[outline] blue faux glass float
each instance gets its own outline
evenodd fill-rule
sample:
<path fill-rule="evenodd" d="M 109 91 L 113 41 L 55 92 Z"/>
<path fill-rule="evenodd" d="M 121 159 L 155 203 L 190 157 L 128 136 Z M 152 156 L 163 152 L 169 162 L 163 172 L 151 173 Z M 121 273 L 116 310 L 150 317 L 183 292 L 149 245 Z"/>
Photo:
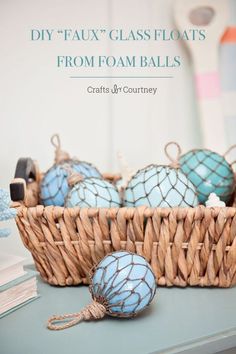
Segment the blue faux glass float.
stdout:
<path fill-rule="evenodd" d="M 83 179 L 80 174 L 74 174 L 68 178 L 68 182 L 71 188 L 65 200 L 65 207 L 73 207 L 77 206 L 82 208 L 87 207 L 98 207 L 102 208 L 121 207 L 121 201 L 119 193 L 116 186 L 107 181 L 103 179 L 92 177 Z"/>
<path fill-rule="evenodd" d="M 120 317 L 134 317 L 146 308 L 150 304 L 154 297 L 156 292 L 156 281 L 155 276 L 149 264 L 142 256 L 125 251 L 117 251 L 106 256 L 97 266 L 91 276 L 91 284 L 89 288 L 93 299 L 93 302 L 81 311 L 77 313 L 58 316 L 53 316 L 48 320 L 47 327 L 52 330 L 58 330 L 70 327 L 84 320 L 99 319 L 103 317 L 107 314 L 111 316 Z M 63 324 L 54 324 L 61 321 L 63 321 Z"/>
<path fill-rule="evenodd" d="M 41 185 L 40 197 L 42 204 L 46 206 L 51 205 L 60 206 L 64 206 L 65 200 L 66 195 L 68 194 L 69 188 L 67 179 L 71 171 L 76 172 L 85 177 L 92 177 L 101 178 L 100 172 L 90 163 L 70 158 L 69 154 L 61 150 L 59 137 L 56 135 L 52 137 L 52 144 L 56 147 L 55 156 L 55 163 L 45 174 L 42 180 Z"/>
<path fill-rule="evenodd" d="M 71 169 L 85 177 L 94 177 L 101 178 L 101 175 L 96 168 L 92 165 L 86 162 L 79 161 L 73 160 L 68 160 L 62 162 L 58 164 L 53 165 L 46 173 L 41 183 L 41 192 L 40 196 L 42 204 L 46 206 L 51 205 L 63 206 L 65 202 L 65 197 L 67 196 L 69 189 L 67 179 L 69 175 L 69 170 Z"/>
<path fill-rule="evenodd" d="M 147 261 L 142 256 L 124 251 L 119 251 L 106 256 L 97 266 L 93 275 L 90 290 L 94 300 L 102 303 L 106 308 L 106 310 L 110 315 L 124 317 L 131 317 L 137 314 L 150 304 L 156 292 L 156 284 L 155 277 L 151 268 Z"/>
<path fill-rule="evenodd" d="M 143 169 L 139 170 L 130 180 L 124 192 L 124 204 L 129 207 L 147 206 L 152 207 L 195 207 L 198 203 L 196 189 L 192 183 L 179 169 L 167 166 L 149 165 Z"/>
<path fill-rule="evenodd" d="M 181 170 L 187 177 L 195 186 L 197 190 L 198 194 L 198 198 L 200 203 L 205 203 L 211 193 L 215 193 L 220 199 L 227 203 L 229 202 L 232 196 L 234 188 L 234 174 L 233 170 L 231 166 L 224 157 L 212 151 L 205 149 L 199 149 L 197 150 L 192 150 L 181 156 L 179 160 Z"/>

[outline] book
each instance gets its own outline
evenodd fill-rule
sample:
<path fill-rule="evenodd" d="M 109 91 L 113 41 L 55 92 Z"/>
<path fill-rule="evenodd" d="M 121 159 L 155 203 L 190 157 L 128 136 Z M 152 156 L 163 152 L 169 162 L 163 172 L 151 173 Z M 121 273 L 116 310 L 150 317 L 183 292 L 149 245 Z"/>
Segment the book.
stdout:
<path fill-rule="evenodd" d="M 0 287 L 0 318 L 33 300 L 38 297 L 37 288 L 36 272 L 31 270 L 27 270 L 24 275 Z"/>
<path fill-rule="evenodd" d="M 0 252 L 0 286 L 1 286 L 10 282 L 24 275 L 25 273 L 23 266 L 24 258 L 18 256 L 12 255 L 5 253 Z"/>

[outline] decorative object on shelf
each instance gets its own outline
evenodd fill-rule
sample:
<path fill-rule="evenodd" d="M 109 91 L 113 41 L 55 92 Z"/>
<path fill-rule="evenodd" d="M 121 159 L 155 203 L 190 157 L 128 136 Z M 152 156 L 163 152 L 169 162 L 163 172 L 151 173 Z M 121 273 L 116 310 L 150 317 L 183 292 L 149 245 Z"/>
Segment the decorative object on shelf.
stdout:
<path fill-rule="evenodd" d="M 23 263 L 24 259 L 20 257 L 0 252 L 0 319 L 20 307 L 37 298 L 36 272 L 30 271 L 26 272 L 23 267 Z M 9 193 L 5 189 L 0 189 L 0 222 L 9 220 L 13 218 L 17 217 L 17 210 L 10 207 L 11 201 Z M 10 229 L 6 228 L 0 230 L 0 238 L 10 236 Z M 16 182 L 14 192 L 20 192 L 18 181 Z"/>
<path fill-rule="evenodd" d="M 201 204 L 196 207 L 176 208 L 152 208 L 145 206 L 133 208 L 58 208 L 53 207 L 45 208 L 37 203 L 36 197 L 31 202 L 31 208 L 22 196 L 16 196 L 14 206 L 17 210 L 16 221 L 23 244 L 34 255 L 34 261 L 42 279 L 49 284 L 59 286 L 68 286 L 89 283 L 89 270 L 96 264 L 97 260 L 114 251 L 123 250 L 131 251 L 143 255 L 151 265 L 158 285 L 167 287 L 176 286 L 184 287 L 191 286 L 228 288 L 236 284 L 235 273 L 231 271 L 236 267 L 236 244 L 233 236 L 236 225 L 236 208 L 207 208 Z M 119 176 L 110 174 L 105 174 L 106 179 L 115 184 Z M 29 180 L 26 185 L 27 195 L 31 187 Z M 177 161 L 172 161 L 171 166 L 178 165 Z M 218 262 L 212 262 L 215 258 Z"/>
<path fill-rule="evenodd" d="M 182 171 L 187 177 L 195 186 L 197 190 L 198 194 L 198 198 L 200 203 L 205 203 L 210 193 L 215 193 L 223 202 L 228 203 L 231 199 L 234 191 L 235 181 L 234 172 L 230 164 L 226 161 L 225 157 L 218 154 L 210 150 L 204 149 L 196 149 L 188 152 L 180 157 L 179 161 Z"/>
<path fill-rule="evenodd" d="M 0 319 L 5 316 L 11 313 L 21 307 L 38 298 L 39 297 L 37 289 L 36 271 L 28 270 L 24 271 L 22 275 L 17 275 L 14 279 L 7 282 L 0 286 Z M 4 254 L 0 254 L 0 279 L 2 275 L 1 273 L 4 272 L 6 273 L 2 266 L 4 267 L 5 259 L 8 255 L 10 258 L 14 256 Z M 8 264 L 12 274 L 12 268 L 15 269 L 13 264 Z"/>
<path fill-rule="evenodd" d="M 25 203 L 29 207 L 33 206 L 39 203 L 39 193 L 40 175 L 38 167 L 37 162 L 32 160 L 31 158 L 20 158 L 18 161 L 16 166 L 14 180 L 11 182 L 10 187 L 11 200 L 14 202 L 17 201 L 21 201 Z"/>
<path fill-rule="evenodd" d="M 221 201 L 219 197 L 214 193 L 211 193 L 208 198 L 205 204 L 207 208 L 216 207 L 224 207 L 226 206 L 225 202 Z"/>
<path fill-rule="evenodd" d="M 11 219 L 16 217 L 17 212 L 16 209 L 10 207 L 11 201 L 9 193 L 5 190 L 4 189 L 0 189 L 0 221 L 7 221 Z M 6 228 L 2 229 L 0 229 L 0 237 L 6 237 L 10 235 L 10 229 Z"/>
<path fill-rule="evenodd" d="M 226 147 L 225 120 L 223 112 L 221 92 L 221 81 L 219 75 L 219 46 L 221 38 L 225 31 L 228 22 L 229 14 L 229 3 L 225 0 L 179 0 L 173 2 L 174 15 L 175 21 L 178 29 L 184 32 L 186 28 L 200 28 L 204 36 L 204 40 L 193 41 L 189 40 L 184 41 L 189 50 L 193 64 L 193 70 L 196 92 L 196 97 L 198 105 L 201 131 L 203 139 L 203 146 L 218 152 L 223 153 Z M 212 131 L 214 128 L 214 134 Z"/>
<path fill-rule="evenodd" d="M 229 144 L 235 144 L 236 118 L 236 68 L 235 64 L 236 50 L 236 32 L 235 11 L 235 1 L 229 1 L 230 20 L 228 24 L 231 24 L 226 30 L 222 38 L 221 37 L 220 57 L 221 73 L 220 71 L 222 93 L 222 97 L 224 112 L 224 117 L 226 126 L 227 140 Z M 232 156 L 235 161 L 236 157 L 236 150 Z"/>
<path fill-rule="evenodd" d="M 135 207 L 139 206 L 162 207 L 193 207 L 197 205 L 198 201 L 195 187 L 189 179 L 179 170 L 178 160 L 180 152 L 178 148 L 178 154 L 176 159 L 173 159 L 169 154 L 167 149 L 169 145 L 168 143 L 165 148 L 166 153 L 172 161 L 171 166 L 155 165 L 150 165 L 140 170 L 133 176 L 124 192 L 124 201 L 125 205 Z"/>
<path fill-rule="evenodd" d="M 46 206 L 51 205 L 64 206 L 65 198 L 69 190 L 67 179 L 68 175 L 68 169 L 71 169 L 76 172 L 80 174 L 84 177 L 92 177 L 101 178 L 101 175 L 97 168 L 88 162 L 80 161 L 76 159 L 71 159 L 68 153 L 61 150 L 61 146 L 59 137 L 57 134 L 52 136 L 51 141 L 55 149 L 55 162 L 53 166 L 46 172 L 41 183 L 41 191 L 40 196 L 42 204 Z"/>
<path fill-rule="evenodd" d="M 133 317 L 145 309 L 152 301 L 156 292 L 156 282 L 155 277 L 151 268 L 147 261 L 142 256 L 125 251 L 119 251 L 108 255 L 97 265 L 91 277 L 90 291 L 93 299 L 93 302 L 78 313 L 64 315 L 60 316 L 54 315 L 48 320 L 47 327 L 52 330 L 59 330 L 71 327 L 84 320 L 98 319 L 103 318 L 106 314 L 117 317 Z M 62 320 L 65 324 L 53 324 Z"/>
<path fill-rule="evenodd" d="M 119 193 L 116 186 L 105 180 L 100 178 L 90 177 L 92 178 L 83 178 L 80 174 L 76 173 L 72 173 L 68 178 L 68 183 L 71 188 L 65 200 L 65 206 L 70 208 L 77 206 L 82 208 L 95 207 L 106 208 L 117 207 L 121 207 L 121 201 Z"/>
<path fill-rule="evenodd" d="M 123 192 L 123 191 L 127 186 L 132 177 L 135 173 L 129 166 L 124 156 L 120 151 L 119 153 L 118 151 L 117 156 L 119 162 L 121 173 L 121 179 L 119 179 L 116 183 L 116 185 L 118 189 L 122 194 Z"/>

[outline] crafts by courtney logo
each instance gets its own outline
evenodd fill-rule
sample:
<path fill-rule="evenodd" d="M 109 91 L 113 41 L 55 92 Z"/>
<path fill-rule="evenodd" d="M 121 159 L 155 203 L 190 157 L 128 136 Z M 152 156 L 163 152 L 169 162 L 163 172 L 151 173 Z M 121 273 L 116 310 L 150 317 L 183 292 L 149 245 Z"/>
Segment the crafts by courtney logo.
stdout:
<path fill-rule="evenodd" d="M 156 87 L 143 87 L 145 86 L 132 87 L 127 85 L 123 86 L 115 84 L 111 87 L 107 87 L 102 85 L 100 86 L 91 86 L 91 85 L 87 87 L 87 92 L 90 94 L 115 94 L 113 95 L 122 94 L 143 94 L 156 95 L 158 91 Z"/>

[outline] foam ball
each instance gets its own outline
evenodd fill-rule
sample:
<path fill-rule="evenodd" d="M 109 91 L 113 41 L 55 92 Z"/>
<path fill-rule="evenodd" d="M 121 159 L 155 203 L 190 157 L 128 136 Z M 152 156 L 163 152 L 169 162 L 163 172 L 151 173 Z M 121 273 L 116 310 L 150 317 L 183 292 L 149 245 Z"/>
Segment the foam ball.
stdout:
<path fill-rule="evenodd" d="M 124 193 L 124 202 L 126 206 L 135 207 L 139 206 L 160 207 L 195 207 L 198 203 L 196 189 L 189 179 L 178 169 L 167 166 L 150 165 L 138 171 L 129 182 Z"/>
<path fill-rule="evenodd" d="M 182 171 L 187 177 L 195 186 L 197 190 L 198 194 L 198 198 L 200 203 L 205 203 L 211 193 L 215 193 L 219 198 L 225 202 L 229 202 L 232 196 L 234 187 L 234 173 L 230 165 L 223 156 L 219 155 L 219 154 L 206 149 L 200 149 L 196 150 L 193 150 L 181 156 L 179 161 L 180 165 Z"/>
<path fill-rule="evenodd" d="M 90 178 L 86 178 L 82 180 L 75 184 L 69 192 L 66 198 L 65 203 L 65 207 L 73 207 L 78 206 L 82 208 L 85 207 L 98 207 L 105 208 L 116 207 L 120 207 L 121 203 L 120 197 L 117 188 L 112 184 L 105 180 L 94 177 Z"/>
<path fill-rule="evenodd" d="M 155 277 L 151 268 L 147 261 L 141 256 L 124 251 L 118 251 L 106 256 L 97 266 L 93 275 L 90 289 L 93 299 L 98 302 L 104 304 L 107 313 L 113 316 L 126 317 L 131 317 L 139 313 L 150 304 L 154 297 L 156 290 L 156 282 Z"/>
<path fill-rule="evenodd" d="M 54 164 L 46 173 L 43 178 L 41 184 L 41 191 L 40 196 L 42 204 L 46 206 L 52 205 L 59 206 L 63 206 L 65 202 L 65 198 L 69 191 L 69 187 L 67 179 L 69 175 L 71 170 L 78 173 L 84 177 L 92 177 L 101 178 L 100 172 L 91 164 L 87 162 L 80 161 L 69 159 L 71 160 L 66 160 L 59 163 Z"/>

